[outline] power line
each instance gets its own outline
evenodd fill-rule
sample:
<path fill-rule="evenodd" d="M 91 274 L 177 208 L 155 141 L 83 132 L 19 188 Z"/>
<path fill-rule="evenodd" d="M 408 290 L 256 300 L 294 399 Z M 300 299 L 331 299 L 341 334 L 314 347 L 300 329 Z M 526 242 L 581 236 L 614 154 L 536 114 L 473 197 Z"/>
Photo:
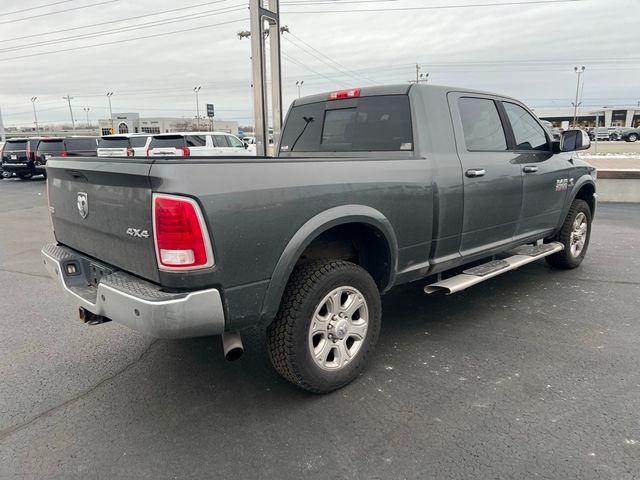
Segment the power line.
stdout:
<path fill-rule="evenodd" d="M 72 2 L 74 0 L 60 0 L 62 1 L 58 1 L 38 6 L 31 7 L 18 10 L 15 10 L 10 12 L 0 13 L 1 16 L 11 15 L 24 12 L 57 5 L 59 4 Z"/>
<path fill-rule="evenodd" d="M 69 48 L 36 53 L 16 56 L 12 57 L 0 58 L 0 62 L 5 61 L 39 56 L 78 50 L 96 47 L 123 43 L 143 39 L 154 38 L 192 31 L 219 26 L 241 22 L 246 22 L 246 19 L 236 19 L 230 21 L 178 30 L 174 31 L 155 34 L 114 41 L 100 43 Z"/>
<path fill-rule="evenodd" d="M 70 42 L 103 36 L 112 35 L 149 28 L 203 18 L 229 13 L 234 13 L 245 9 L 245 6 L 234 6 L 230 7 L 225 7 L 221 9 L 215 9 L 208 11 L 185 15 L 177 18 L 164 20 L 158 20 L 137 25 L 125 26 L 107 30 L 42 41 L 29 44 L 10 47 L 0 49 L 0 52 L 8 52 L 38 47 Z"/>
<path fill-rule="evenodd" d="M 344 82 L 339 81 L 334 78 L 331 78 L 307 66 L 298 60 L 290 56 L 284 52 L 281 52 L 282 57 L 295 64 L 317 75 L 322 77 L 331 82 L 336 82 L 345 85 Z"/>
<path fill-rule="evenodd" d="M 436 6 L 408 7 L 399 7 L 382 9 L 378 8 L 370 9 L 369 8 L 357 9 L 323 10 L 288 11 L 282 12 L 288 14 L 306 14 L 315 13 L 319 14 L 336 13 L 352 13 L 375 12 L 407 11 L 428 10 L 452 9 L 465 8 L 492 7 L 543 4 L 575 3 L 589 1 L 587 0 L 525 0 L 527 1 L 475 4 L 442 5 Z M 301 6 L 301 4 L 294 4 L 297 6 Z"/>
<path fill-rule="evenodd" d="M 348 76 L 358 81 L 363 81 L 357 76 L 339 68 L 325 60 L 321 57 L 308 49 L 306 49 L 294 42 L 286 36 L 282 37 L 293 45 L 300 49 L 305 53 L 318 60 L 329 67 L 337 71 L 343 75 Z M 369 80 L 366 81 L 370 83 L 376 83 Z"/>
<path fill-rule="evenodd" d="M 73 7 L 66 9 L 26 17 L 16 19 L 8 20 L 0 22 L 0 24 L 12 23 L 24 21 L 45 16 L 53 15 L 66 12 L 71 11 L 89 8 L 109 3 L 113 3 L 121 0 L 106 0 L 101 2 L 83 6 Z"/>
<path fill-rule="evenodd" d="M 331 67 L 346 74 L 357 80 L 362 79 L 368 82 L 373 83 L 377 83 L 363 75 L 356 74 L 354 71 L 333 59 L 329 57 L 325 54 L 308 43 L 296 35 L 288 31 L 287 33 L 293 37 L 298 41 L 324 58 L 336 66 Z M 285 36 L 284 36 L 285 39 L 292 41 Z M 323 61 L 323 63 L 327 63 Z"/>
<path fill-rule="evenodd" d="M 220 3 L 227 1 L 228 0 L 217 0 L 203 3 L 190 6 L 177 8 L 141 15 L 129 17 L 121 19 L 80 26 L 45 32 L 41 32 L 27 35 L 9 38 L 0 40 L 0 43 L 15 41 L 28 38 L 46 36 L 58 33 L 62 33 L 89 28 L 133 20 L 175 12 Z M 73 0 L 65 0 L 69 2 Z"/>

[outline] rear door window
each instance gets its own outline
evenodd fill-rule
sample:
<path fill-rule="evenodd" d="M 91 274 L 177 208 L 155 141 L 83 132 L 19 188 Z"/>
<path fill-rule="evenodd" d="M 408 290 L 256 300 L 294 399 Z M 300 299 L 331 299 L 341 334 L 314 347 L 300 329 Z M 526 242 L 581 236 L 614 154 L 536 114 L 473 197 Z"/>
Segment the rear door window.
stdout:
<path fill-rule="evenodd" d="M 130 143 L 129 138 L 125 137 L 104 137 L 99 140 L 98 148 L 130 148 Z"/>
<path fill-rule="evenodd" d="M 363 97 L 343 103 L 339 101 L 322 102 L 294 107 L 289 114 L 281 143 L 281 151 L 326 151 L 337 152 L 356 151 L 360 152 L 375 151 L 413 151 L 413 143 L 411 117 L 408 95 L 389 95 L 386 96 Z M 340 108 L 341 104 L 349 108 Z"/>
<path fill-rule="evenodd" d="M 507 114 L 515 139 L 517 150 L 548 150 L 548 141 L 544 129 L 525 109 L 518 105 L 508 102 L 502 102 Z"/>
<path fill-rule="evenodd" d="M 228 148 L 230 145 L 228 141 L 227 140 L 227 136 L 223 135 L 215 135 L 211 136 L 213 137 L 214 146 L 221 148 Z"/>
<path fill-rule="evenodd" d="M 60 152 L 64 150 L 64 145 L 62 139 L 55 140 L 43 140 L 39 143 L 38 148 L 38 153 L 56 153 Z"/>
<path fill-rule="evenodd" d="M 149 148 L 181 148 L 185 146 L 185 137 L 181 135 L 168 135 L 166 136 L 161 136 L 153 137 L 149 146 Z"/>
<path fill-rule="evenodd" d="M 496 105 L 492 99 L 464 97 L 459 99 L 459 108 L 467 150 L 472 151 L 503 151 L 507 150 L 507 145 L 506 138 L 502 123 Z"/>
<path fill-rule="evenodd" d="M 206 137 L 204 136 L 194 135 L 190 135 L 186 137 L 186 143 L 188 147 L 206 146 Z"/>
<path fill-rule="evenodd" d="M 92 138 L 67 138 L 66 141 L 67 150 L 72 151 L 89 151 L 96 150 L 97 146 L 96 140 Z"/>
<path fill-rule="evenodd" d="M 5 146 L 4 149 L 5 152 L 16 151 L 25 151 L 27 147 L 27 141 L 7 141 Z"/>

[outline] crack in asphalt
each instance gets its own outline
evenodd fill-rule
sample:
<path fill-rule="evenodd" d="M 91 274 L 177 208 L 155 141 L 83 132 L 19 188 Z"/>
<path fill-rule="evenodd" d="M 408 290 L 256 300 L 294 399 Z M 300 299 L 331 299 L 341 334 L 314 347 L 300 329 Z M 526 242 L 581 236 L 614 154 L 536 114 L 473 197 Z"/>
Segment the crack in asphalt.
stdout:
<path fill-rule="evenodd" d="M 4 441 L 9 436 L 20 431 L 29 426 L 38 420 L 46 417 L 86 397 L 103 385 L 128 371 L 145 358 L 150 351 L 152 347 L 158 343 L 159 339 L 156 339 L 149 344 L 134 360 L 127 364 L 122 368 L 111 375 L 102 379 L 94 385 L 90 387 L 71 398 L 42 412 L 23 422 L 8 428 L 0 432 L 0 442 Z"/>
<path fill-rule="evenodd" d="M 0 268 L 0 272 L 2 272 L 20 274 L 33 277 L 43 278 L 47 279 L 51 278 L 49 275 L 32 273 L 17 271 L 4 268 Z"/>

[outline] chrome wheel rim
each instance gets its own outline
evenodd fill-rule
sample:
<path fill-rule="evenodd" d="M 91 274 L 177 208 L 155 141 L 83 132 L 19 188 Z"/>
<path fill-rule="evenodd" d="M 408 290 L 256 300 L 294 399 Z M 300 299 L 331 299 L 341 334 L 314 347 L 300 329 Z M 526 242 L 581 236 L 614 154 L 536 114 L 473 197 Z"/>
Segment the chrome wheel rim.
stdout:
<path fill-rule="evenodd" d="M 313 359 L 317 366 L 324 370 L 335 371 L 340 369 L 351 363 L 362 347 L 368 330 L 369 314 L 366 300 L 360 291 L 350 286 L 342 286 L 333 290 L 320 301 L 315 310 L 310 325 L 308 337 L 309 350 Z"/>
<path fill-rule="evenodd" d="M 584 213 L 580 212 L 574 220 L 570 240 L 570 250 L 573 257 L 578 257 L 584 249 L 586 242 L 588 230 L 587 219 Z"/>

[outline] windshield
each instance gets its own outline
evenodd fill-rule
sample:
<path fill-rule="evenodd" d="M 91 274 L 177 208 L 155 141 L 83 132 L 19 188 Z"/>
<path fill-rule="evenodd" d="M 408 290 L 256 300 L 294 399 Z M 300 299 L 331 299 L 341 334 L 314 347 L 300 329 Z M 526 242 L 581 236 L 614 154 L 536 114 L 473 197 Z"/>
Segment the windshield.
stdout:
<path fill-rule="evenodd" d="M 297 151 L 301 152 L 324 151 L 328 152 L 367 151 L 413 151 L 413 145 L 409 99 L 407 95 L 389 95 L 385 96 L 364 97 L 354 100 L 321 102 L 294 107 L 289 113 L 281 144 L 281 152 Z"/>
<path fill-rule="evenodd" d="M 98 148 L 129 148 L 130 146 L 129 137 L 102 137 L 99 141 Z"/>
<path fill-rule="evenodd" d="M 164 147 L 169 148 L 180 148 L 185 146 L 185 140 L 184 136 L 180 135 L 172 135 L 170 136 L 161 136 L 153 137 L 149 146 L 149 148 L 160 148 Z"/>
<path fill-rule="evenodd" d="M 56 139 L 54 140 L 43 140 L 39 143 L 38 148 L 38 152 L 42 153 L 59 152 L 64 150 L 63 139 Z"/>

